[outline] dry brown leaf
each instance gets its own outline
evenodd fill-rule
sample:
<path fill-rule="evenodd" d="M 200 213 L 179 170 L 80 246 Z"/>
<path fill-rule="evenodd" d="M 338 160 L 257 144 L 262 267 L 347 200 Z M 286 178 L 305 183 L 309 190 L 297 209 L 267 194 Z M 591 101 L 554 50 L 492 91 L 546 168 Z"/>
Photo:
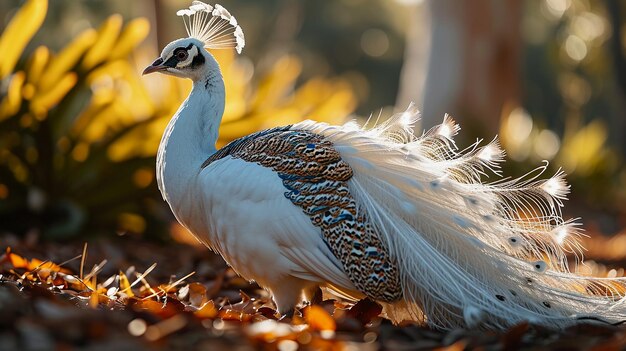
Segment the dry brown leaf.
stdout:
<path fill-rule="evenodd" d="M 312 330 L 323 331 L 336 331 L 336 323 L 332 316 L 323 308 L 316 305 L 306 307 L 303 311 L 304 317 L 306 322 Z"/>
<path fill-rule="evenodd" d="M 199 283 L 196 282 L 189 284 L 189 301 L 191 305 L 197 308 L 203 305 L 207 302 L 206 291 L 206 287 Z"/>
<path fill-rule="evenodd" d="M 216 318 L 218 315 L 218 311 L 216 307 L 215 308 L 215 303 L 211 300 L 202 305 L 201 308 L 194 312 L 194 315 L 199 318 L 206 319 L 206 318 L 211 319 Z"/>

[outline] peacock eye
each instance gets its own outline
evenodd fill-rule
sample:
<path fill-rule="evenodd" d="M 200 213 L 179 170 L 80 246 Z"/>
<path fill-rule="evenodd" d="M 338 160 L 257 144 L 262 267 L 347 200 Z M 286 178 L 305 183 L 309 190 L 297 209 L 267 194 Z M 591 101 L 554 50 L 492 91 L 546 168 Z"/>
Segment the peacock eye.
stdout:
<path fill-rule="evenodd" d="M 188 52 L 185 50 L 178 50 L 175 54 L 177 59 L 180 61 L 183 61 L 187 59 L 188 57 Z"/>

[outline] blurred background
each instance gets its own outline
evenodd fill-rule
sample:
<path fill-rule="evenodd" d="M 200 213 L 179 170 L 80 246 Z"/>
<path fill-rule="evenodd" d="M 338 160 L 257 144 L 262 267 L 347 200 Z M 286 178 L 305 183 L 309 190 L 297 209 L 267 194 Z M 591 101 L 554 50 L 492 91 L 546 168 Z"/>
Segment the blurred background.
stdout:
<path fill-rule="evenodd" d="M 214 51 L 225 73 L 227 102 L 220 144 L 256 130 L 308 118 L 335 123 L 372 114 L 383 118 L 415 101 L 424 113 L 421 128 L 430 128 L 449 113 L 461 124 L 460 146 L 499 134 L 508 155 L 504 173 L 517 177 L 548 159 L 554 173 L 560 166 L 568 173 L 573 192 L 564 212 L 569 217 L 582 217 L 588 234 L 614 244 L 625 226 L 626 170 L 623 166 L 626 143 L 626 3 L 618 0 L 531 0 L 525 1 L 379 0 L 296 1 L 292 0 L 225 0 L 220 3 L 234 14 L 246 35 L 246 46 L 241 57 L 228 50 Z M 57 240 L 105 235 L 131 235 L 146 238 L 188 240 L 158 193 L 154 173 L 154 156 L 164 127 L 190 88 L 189 82 L 163 76 L 140 77 L 140 73 L 170 40 L 185 36 L 183 23 L 174 12 L 189 5 L 188 0 L 58 0 L 0 1 L 0 231 Z M 614 253 L 626 257 L 626 250 Z"/>

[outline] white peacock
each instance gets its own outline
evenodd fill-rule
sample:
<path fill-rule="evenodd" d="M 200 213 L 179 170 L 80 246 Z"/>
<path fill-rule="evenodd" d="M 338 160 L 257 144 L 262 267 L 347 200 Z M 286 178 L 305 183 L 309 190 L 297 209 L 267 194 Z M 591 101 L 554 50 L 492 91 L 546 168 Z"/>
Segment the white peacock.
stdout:
<path fill-rule="evenodd" d="M 243 277 L 253 280 L 271 293 L 280 313 L 287 314 L 321 287 L 348 299 L 372 298 L 383 305 L 386 316 L 396 322 L 409 319 L 441 328 L 474 327 L 499 330 L 523 321 L 556 328 L 591 319 L 611 323 L 626 319 L 625 280 L 580 276 L 569 272 L 565 253 L 580 254 L 582 248 L 576 238 L 582 233 L 575 221 L 562 219 L 561 208 L 569 190 L 561 170 L 548 180 L 539 178 L 547 170 L 547 163 L 520 178 L 484 183 L 480 180 L 486 173 L 497 173 L 504 154 L 496 139 L 482 147 L 477 143 L 460 152 L 453 140 L 460 127 L 447 115 L 441 124 L 418 136 L 412 130 L 420 115 L 414 106 L 369 129 L 352 121 L 340 127 L 309 121 L 251 134 L 216 151 L 215 144 L 225 104 L 224 84 L 218 63 L 205 48 L 234 48 L 240 53 L 245 44 L 243 32 L 234 17 L 225 8 L 196 1 L 187 9 L 177 12 L 182 16 L 189 36 L 169 43 L 158 58 L 143 74 L 159 72 L 193 80 L 193 89 L 166 127 L 157 156 L 158 187 L 178 220 L 202 242 L 219 254 Z"/>

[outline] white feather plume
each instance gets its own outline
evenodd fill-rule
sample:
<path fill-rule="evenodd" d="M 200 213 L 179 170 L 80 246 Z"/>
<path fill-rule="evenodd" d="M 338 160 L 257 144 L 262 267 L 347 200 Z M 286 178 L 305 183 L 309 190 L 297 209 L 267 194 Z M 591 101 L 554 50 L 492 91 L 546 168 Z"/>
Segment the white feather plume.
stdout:
<path fill-rule="evenodd" d="M 222 6 L 218 4 L 214 6 L 198 1 L 193 1 L 191 6 L 187 9 L 178 10 L 177 15 L 182 17 L 188 36 L 199 40 L 205 43 L 205 48 L 219 49 L 235 47 L 239 55 L 245 45 L 245 40 L 243 32 L 236 19 Z"/>
<path fill-rule="evenodd" d="M 453 139 L 460 127 L 447 114 L 442 123 L 419 136 L 414 136 L 413 127 L 420 115 L 412 103 L 408 109 L 369 129 L 360 128 L 353 122 L 341 127 L 306 121 L 293 127 L 323 134 L 332 141 L 344 160 L 352 166 L 355 175 L 349 182 L 351 192 L 359 204 L 365 208 L 372 223 L 399 266 L 405 300 L 385 306 L 388 316 L 398 322 L 404 319 L 421 320 L 435 327 L 448 328 L 481 326 L 490 329 L 505 328 L 525 320 L 554 328 L 570 325 L 582 319 L 593 319 L 611 323 L 626 320 L 625 278 L 595 278 L 570 272 L 565 254 L 572 253 L 582 260 L 582 247 L 577 238 L 583 234 L 576 219 L 563 220 L 561 210 L 569 189 L 561 170 L 547 180 L 541 178 L 547 169 L 547 163 L 517 179 L 503 179 L 483 183 L 483 179 L 490 174 L 499 174 L 499 164 L 504 156 L 496 138 L 481 148 L 480 141 L 459 152 Z"/>

